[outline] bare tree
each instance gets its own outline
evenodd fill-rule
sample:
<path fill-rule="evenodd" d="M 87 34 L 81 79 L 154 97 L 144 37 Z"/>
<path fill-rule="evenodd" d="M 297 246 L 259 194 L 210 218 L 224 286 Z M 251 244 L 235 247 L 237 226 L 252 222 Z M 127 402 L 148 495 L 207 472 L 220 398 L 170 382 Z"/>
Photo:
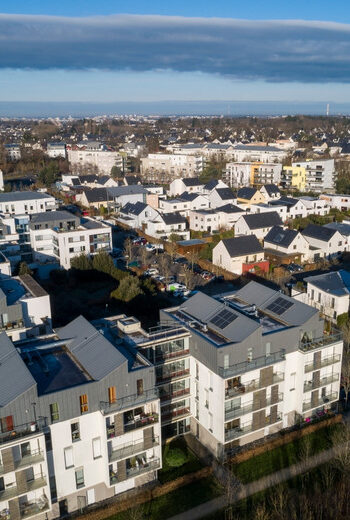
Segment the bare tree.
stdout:
<path fill-rule="evenodd" d="M 146 248 L 147 247 L 142 246 L 140 252 L 141 259 L 142 265 L 146 265 L 148 263 L 147 261 L 149 257 L 149 253 Z"/>
<path fill-rule="evenodd" d="M 198 262 L 199 258 L 199 254 L 198 250 L 193 249 L 190 251 L 189 258 L 189 259 L 191 263 L 191 269 L 193 272 L 194 264 L 196 264 Z"/>
<path fill-rule="evenodd" d="M 188 267 L 186 267 L 184 266 L 182 270 L 181 275 L 183 276 L 184 282 L 188 290 L 193 290 L 193 289 L 195 286 L 195 276 L 192 270 Z"/>
<path fill-rule="evenodd" d="M 168 255 L 164 253 L 165 254 L 160 255 L 159 259 L 158 260 L 158 264 L 160 269 L 161 275 L 165 277 L 167 280 L 170 276 L 171 272 L 170 260 Z"/>
<path fill-rule="evenodd" d="M 177 250 L 177 245 L 175 240 L 170 240 L 170 242 L 168 242 L 168 252 L 172 260 L 175 258 Z"/>
<path fill-rule="evenodd" d="M 335 431 L 332 436 L 333 451 L 334 451 L 333 465 L 342 473 L 349 477 L 350 475 L 350 427 L 347 425 L 340 425 Z"/>
<path fill-rule="evenodd" d="M 127 266 L 132 262 L 133 258 L 133 244 L 130 238 L 127 238 L 124 242 L 124 254 L 127 258 Z"/>
<path fill-rule="evenodd" d="M 233 510 L 232 505 L 237 498 L 238 493 L 241 487 L 240 481 L 232 474 L 231 470 L 227 469 L 227 474 L 226 476 L 224 490 L 225 488 L 225 495 L 227 506 L 225 510 L 225 520 L 233 520 Z"/>
<path fill-rule="evenodd" d="M 345 394 L 345 409 L 349 408 L 348 407 L 348 400 L 350 389 L 350 347 L 348 343 L 347 345 L 347 340 L 344 339 L 344 348 L 342 362 L 342 368 L 341 375 L 342 375 L 341 379 Z"/>
<path fill-rule="evenodd" d="M 288 490 L 284 486 L 280 485 L 274 488 L 274 492 L 271 496 L 270 500 L 272 509 L 274 513 L 274 516 L 276 519 L 285 520 L 285 506 L 288 499 Z"/>

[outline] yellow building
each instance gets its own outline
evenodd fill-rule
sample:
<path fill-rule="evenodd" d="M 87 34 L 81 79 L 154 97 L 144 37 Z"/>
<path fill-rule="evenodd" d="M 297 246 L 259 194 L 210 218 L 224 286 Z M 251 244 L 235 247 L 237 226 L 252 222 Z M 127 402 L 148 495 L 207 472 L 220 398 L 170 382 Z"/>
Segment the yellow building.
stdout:
<path fill-rule="evenodd" d="M 306 186 L 306 171 L 305 167 L 293 166 L 284 166 L 282 171 L 281 180 L 281 185 L 285 188 L 293 188 L 300 191 L 304 191 Z"/>
<path fill-rule="evenodd" d="M 244 187 L 240 189 L 239 188 L 237 195 L 237 203 L 242 204 L 246 204 L 248 205 L 265 203 L 266 201 L 264 195 L 258 190 L 254 188 L 250 187 Z"/>

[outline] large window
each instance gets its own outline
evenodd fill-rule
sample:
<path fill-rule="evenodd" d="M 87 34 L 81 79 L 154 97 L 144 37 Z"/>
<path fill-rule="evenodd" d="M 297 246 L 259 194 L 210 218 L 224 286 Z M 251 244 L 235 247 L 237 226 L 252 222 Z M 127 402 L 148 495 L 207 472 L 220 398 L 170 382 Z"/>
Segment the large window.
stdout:
<path fill-rule="evenodd" d="M 108 388 L 108 395 L 109 403 L 111 404 L 115 403 L 117 399 L 116 394 L 116 387 L 114 386 Z"/>
<path fill-rule="evenodd" d="M 71 423 L 71 432 L 72 442 L 75 442 L 80 440 L 80 429 L 79 422 L 73 422 L 75 423 Z"/>
<path fill-rule="evenodd" d="M 84 394 L 80 396 L 80 406 L 81 414 L 88 412 L 88 398 L 87 394 Z"/>
<path fill-rule="evenodd" d="M 75 470 L 75 472 L 76 488 L 79 489 L 83 487 L 84 487 L 84 472 L 83 468 L 79 468 Z"/>
<path fill-rule="evenodd" d="M 99 436 L 98 438 L 94 438 L 92 441 L 93 455 L 93 459 L 96 459 L 101 457 L 102 456 L 101 447 L 101 440 Z"/>
<path fill-rule="evenodd" d="M 50 405 L 50 413 L 51 421 L 54 422 L 58 421 L 59 419 L 59 412 L 58 403 L 53 403 L 51 404 Z"/>
<path fill-rule="evenodd" d="M 74 466 L 73 453 L 73 449 L 72 447 L 68 447 L 64 449 L 64 456 L 65 464 L 65 468 L 68 469 Z"/>

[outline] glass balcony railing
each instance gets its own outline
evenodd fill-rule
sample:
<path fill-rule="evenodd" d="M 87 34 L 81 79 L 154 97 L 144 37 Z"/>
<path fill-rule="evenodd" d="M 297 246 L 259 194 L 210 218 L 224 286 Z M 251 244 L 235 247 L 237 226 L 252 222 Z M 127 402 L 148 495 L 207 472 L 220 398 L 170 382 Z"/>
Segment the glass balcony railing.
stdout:
<path fill-rule="evenodd" d="M 337 400 L 338 398 L 338 393 L 336 392 L 331 392 L 323 396 L 318 397 L 317 399 L 313 399 L 306 401 L 303 402 L 303 412 L 306 411 L 322 406 Z"/>
<path fill-rule="evenodd" d="M 135 420 L 131 422 L 124 424 L 124 432 L 128 432 L 151 424 L 158 423 L 159 419 L 159 415 L 156 413 L 150 413 L 152 414 L 143 415 L 139 420 Z"/>
<path fill-rule="evenodd" d="M 12 430 L 6 432 L 0 433 L 0 445 L 6 443 L 14 441 L 21 438 L 41 432 L 46 425 L 46 420 L 38 420 L 40 421 L 35 421 L 18 426 L 14 426 Z"/>
<path fill-rule="evenodd" d="M 270 406 L 279 403 L 283 401 L 283 393 L 279 393 L 276 400 L 270 398 L 266 399 L 264 405 L 262 406 L 251 401 L 241 406 L 234 409 L 225 411 L 225 422 L 244 415 Z"/>
<path fill-rule="evenodd" d="M 225 399 L 229 399 L 257 390 L 264 388 L 268 386 L 276 384 L 284 381 L 284 373 L 279 372 L 273 374 L 272 382 L 267 385 L 265 382 L 259 379 L 251 380 L 247 382 L 239 383 L 237 385 L 230 387 L 225 388 Z"/>
<path fill-rule="evenodd" d="M 324 334 L 323 336 L 305 341 L 300 341 L 299 346 L 299 350 L 305 353 L 321 348 L 330 346 L 333 344 L 341 342 L 343 337 L 341 332 L 336 332 L 332 334 Z"/>
<path fill-rule="evenodd" d="M 160 459 L 154 459 L 154 460 L 146 462 L 146 463 L 141 465 L 129 468 L 127 468 L 126 473 L 128 478 L 131 478 L 147 472 L 156 470 L 160 468 Z"/>
<path fill-rule="evenodd" d="M 285 351 L 286 350 L 282 349 L 279 351 L 267 356 L 263 356 L 249 360 L 226 367 L 219 367 L 218 371 L 220 376 L 226 378 L 233 377 L 250 371 L 272 365 L 285 360 Z"/>
<path fill-rule="evenodd" d="M 304 382 L 303 393 L 308 392 L 321 387 L 325 386 L 334 382 L 340 381 L 339 380 L 339 374 L 333 374 L 328 376 L 320 378 L 320 380 L 310 381 Z"/>
<path fill-rule="evenodd" d="M 135 407 L 143 403 L 154 400 L 158 399 L 158 393 L 156 389 L 152 389 L 145 391 L 141 394 L 133 394 L 116 400 L 112 402 L 104 401 L 100 401 L 100 409 L 105 415 L 113 413 L 121 410 L 127 408 Z"/>
<path fill-rule="evenodd" d="M 117 449 L 112 449 L 112 450 L 109 456 L 109 462 L 112 462 L 124 459 L 137 454 L 145 451 L 151 447 L 152 448 L 158 446 L 159 446 L 159 437 L 155 436 L 152 440 L 151 446 L 149 444 L 145 444 L 144 440 L 128 443 Z"/>
<path fill-rule="evenodd" d="M 225 443 L 232 440 L 263 428 L 266 426 L 274 424 L 282 420 L 282 414 L 279 413 L 276 418 L 271 418 L 271 416 L 267 416 L 265 419 L 265 423 L 263 426 L 259 425 L 258 427 L 254 427 L 252 423 L 238 427 L 233 428 L 225 431 Z"/>
<path fill-rule="evenodd" d="M 337 355 L 328 356 L 324 358 L 318 363 L 313 362 L 305 365 L 304 369 L 305 373 L 308 373 L 322 368 L 328 366 L 330 366 L 339 362 L 341 358 L 340 354 L 335 354 Z"/>

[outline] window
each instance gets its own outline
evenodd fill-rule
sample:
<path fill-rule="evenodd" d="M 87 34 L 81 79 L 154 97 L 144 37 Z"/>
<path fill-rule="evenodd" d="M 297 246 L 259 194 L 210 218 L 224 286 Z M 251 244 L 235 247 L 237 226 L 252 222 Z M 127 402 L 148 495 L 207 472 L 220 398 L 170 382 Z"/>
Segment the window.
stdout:
<path fill-rule="evenodd" d="M 224 355 L 224 368 L 228 368 L 229 366 L 229 355 Z"/>
<path fill-rule="evenodd" d="M 291 386 L 290 391 L 291 391 L 295 390 L 296 384 L 296 372 L 292 373 L 290 375 Z"/>
<path fill-rule="evenodd" d="M 205 407 L 209 409 L 209 391 L 207 390 L 205 390 Z"/>
<path fill-rule="evenodd" d="M 143 379 L 138 379 L 137 382 L 137 395 L 139 396 L 143 395 L 144 391 L 143 386 Z"/>
<path fill-rule="evenodd" d="M 331 301 L 331 308 L 334 309 L 335 305 L 335 298 L 332 298 Z"/>
<path fill-rule="evenodd" d="M 65 468 L 68 469 L 74 466 L 73 453 L 73 449 L 72 447 L 68 447 L 64 449 Z"/>
<path fill-rule="evenodd" d="M 59 414 L 58 403 L 54 403 L 50 404 L 50 410 L 51 422 L 55 422 L 59 420 Z"/>
<path fill-rule="evenodd" d="M 266 342 L 265 348 L 265 352 L 266 356 L 270 356 L 271 354 L 271 344 L 269 341 L 267 344 Z"/>
<path fill-rule="evenodd" d="M 319 291 L 318 296 L 318 303 L 322 302 L 321 301 L 321 294 Z"/>
<path fill-rule="evenodd" d="M 73 422 L 75 423 L 71 423 L 71 430 L 72 442 L 75 442 L 80 440 L 80 429 L 79 422 Z"/>
<path fill-rule="evenodd" d="M 248 348 L 247 353 L 247 358 L 248 362 L 251 362 L 253 358 L 253 350 L 252 348 Z"/>
<path fill-rule="evenodd" d="M 83 468 L 78 468 L 80 469 L 76 469 L 75 472 L 76 488 L 79 489 L 83 487 L 84 487 L 84 472 Z"/>
<path fill-rule="evenodd" d="M 81 414 L 88 412 L 88 398 L 87 394 L 82 394 L 84 395 L 81 395 L 79 399 L 80 399 L 80 408 Z"/>
<path fill-rule="evenodd" d="M 311 299 L 314 300 L 314 291 L 312 288 L 311 293 Z"/>
<path fill-rule="evenodd" d="M 14 429 L 13 420 L 13 416 L 11 415 L 0 419 L 0 432 L 3 433 L 11 431 Z"/>
<path fill-rule="evenodd" d="M 116 387 L 114 386 L 108 388 L 108 393 L 109 403 L 111 404 L 115 403 L 117 399 L 116 398 Z"/>
<path fill-rule="evenodd" d="M 101 446 L 101 439 L 99 438 L 95 438 L 92 440 L 93 458 L 94 459 L 96 459 L 102 457 Z"/>

